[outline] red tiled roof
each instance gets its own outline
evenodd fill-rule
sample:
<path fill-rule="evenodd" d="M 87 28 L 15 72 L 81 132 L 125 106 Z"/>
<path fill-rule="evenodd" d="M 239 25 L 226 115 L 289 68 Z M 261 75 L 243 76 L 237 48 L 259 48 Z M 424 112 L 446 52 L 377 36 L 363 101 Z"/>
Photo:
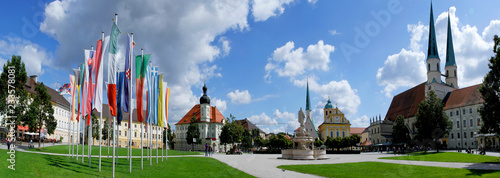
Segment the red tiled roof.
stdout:
<path fill-rule="evenodd" d="M 183 124 L 189 124 L 192 117 L 193 116 L 195 116 L 197 120 L 197 122 L 200 122 L 201 114 L 200 104 L 197 104 L 177 123 L 174 125 Z M 214 123 L 222 123 L 224 119 L 224 117 L 216 107 L 212 107 L 211 105 L 211 122 Z"/>
<path fill-rule="evenodd" d="M 405 117 L 405 118 L 415 116 L 417 112 L 418 108 L 418 106 L 424 99 L 425 101 L 425 82 L 395 96 L 392 101 L 388 111 L 386 115 L 385 119 L 389 120 L 394 121 L 398 115 L 401 115 Z"/>
<path fill-rule="evenodd" d="M 250 131 L 255 130 L 253 129 L 257 129 L 262 133 L 266 133 L 263 131 L 255 125 L 247 118 L 241 120 L 237 120 L 233 121 L 239 123 L 242 127 Z"/>
<path fill-rule="evenodd" d="M 445 104 L 444 109 L 443 107 L 444 110 L 449 109 L 466 106 L 477 104 L 484 103 L 484 101 L 479 91 L 478 91 L 480 84 L 477 85 L 472 86 L 465 88 L 459 89 L 452 91 L 448 99 Z"/>
<path fill-rule="evenodd" d="M 350 129 L 350 133 L 352 134 L 356 134 L 361 136 L 362 132 L 367 128 L 352 127 Z"/>
<path fill-rule="evenodd" d="M 51 97 L 51 99 L 50 100 L 55 103 L 59 104 L 68 108 L 68 110 L 71 106 L 70 104 L 60 93 L 44 84 L 45 87 L 47 92 Z M 40 85 L 40 82 L 34 82 L 36 81 L 32 78 L 28 77 L 27 81 L 25 84 L 25 89 L 30 93 L 36 94 L 36 93 L 35 89 L 36 85 Z"/>
<path fill-rule="evenodd" d="M 370 141 L 367 140 L 365 141 L 361 144 L 359 145 L 362 146 L 368 146 L 372 144 Z"/>

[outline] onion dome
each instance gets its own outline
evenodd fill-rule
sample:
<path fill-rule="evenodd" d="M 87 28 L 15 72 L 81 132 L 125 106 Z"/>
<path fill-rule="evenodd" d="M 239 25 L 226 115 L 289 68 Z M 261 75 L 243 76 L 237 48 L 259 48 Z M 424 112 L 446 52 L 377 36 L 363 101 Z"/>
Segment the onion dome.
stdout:
<path fill-rule="evenodd" d="M 200 104 L 209 104 L 210 106 L 210 97 L 206 95 L 207 89 L 206 85 L 204 83 L 203 89 L 202 87 L 204 94 L 201 98 L 200 96 Z"/>
<path fill-rule="evenodd" d="M 333 109 L 333 106 L 329 98 L 327 102 L 327 103 L 324 108 L 325 109 Z"/>

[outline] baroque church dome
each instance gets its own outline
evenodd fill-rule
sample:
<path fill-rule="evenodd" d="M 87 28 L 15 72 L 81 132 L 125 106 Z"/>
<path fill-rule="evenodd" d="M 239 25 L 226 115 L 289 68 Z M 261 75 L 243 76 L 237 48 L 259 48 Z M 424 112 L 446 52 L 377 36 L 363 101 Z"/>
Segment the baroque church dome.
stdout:
<path fill-rule="evenodd" d="M 210 106 L 210 97 L 206 95 L 207 89 L 206 85 L 204 83 L 203 89 L 202 87 L 204 94 L 201 98 L 200 96 L 200 104 L 209 104 Z"/>
<path fill-rule="evenodd" d="M 332 103 L 331 102 L 329 98 L 326 105 L 325 105 L 324 109 L 332 109 L 333 107 Z"/>

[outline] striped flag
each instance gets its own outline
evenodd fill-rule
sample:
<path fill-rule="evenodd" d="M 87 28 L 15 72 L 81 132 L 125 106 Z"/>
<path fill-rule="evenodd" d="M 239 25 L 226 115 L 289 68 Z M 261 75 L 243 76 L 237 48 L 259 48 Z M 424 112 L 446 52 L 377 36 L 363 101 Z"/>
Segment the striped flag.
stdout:
<path fill-rule="evenodd" d="M 108 57 L 108 82 L 107 91 L 108 103 L 110 110 L 110 112 L 112 116 L 116 116 L 117 114 L 116 95 L 117 97 L 116 90 L 116 76 L 117 72 L 116 68 L 117 44 L 118 35 L 120 34 L 120 30 L 115 22 L 113 22 L 112 29 L 110 35 Z"/>
<path fill-rule="evenodd" d="M 125 74 L 126 80 L 124 83 L 124 90 L 123 88 L 124 96 L 124 101 L 123 110 L 126 112 L 131 113 L 131 111 L 129 111 L 129 106 L 133 103 L 131 103 L 129 95 L 131 95 L 133 94 L 128 92 L 132 91 L 129 89 L 133 86 L 130 85 L 132 84 L 131 81 L 132 69 L 131 71 L 132 60 L 133 46 L 134 48 L 133 42 L 130 35 L 128 33 L 127 35 L 127 43 L 125 64 Z"/>
<path fill-rule="evenodd" d="M 135 65 L 136 71 L 136 93 L 137 113 L 137 118 L 139 122 L 143 122 L 143 95 L 144 81 L 146 73 L 147 64 L 149 64 L 149 61 L 150 55 L 137 55 L 136 58 L 136 67 Z"/>
<path fill-rule="evenodd" d="M 98 112 L 102 112 L 103 98 L 103 67 L 102 63 L 103 59 L 102 51 L 106 51 L 107 48 L 109 43 L 108 42 L 110 38 L 108 35 L 104 40 L 103 42 L 102 39 L 98 41 L 96 50 L 95 65 L 94 65 L 96 69 L 95 80 L 95 84 L 96 86 L 94 94 L 94 107 Z"/>
<path fill-rule="evenodd" d="M 92 71 L 91 71 L 93 60 L 92 60 L 94 53 L 94 51 L 90 50 L 86 50 L 84 51 L 85 57 L 85 66 L 84 64 L 85 69 L 84 70 L 86 71 L 84 89 L 85 87 L 86 100 L 86 104 L 85 108 L 84 113 L 88 115 L 88 118 L 90 118 L 91 111 L 92 109 L 91 105 L 92 99 L 92 93 L 93 87 L 91 78 L 92 76 Z M 87 119 L 87 126 L 91 125 L 90 124 L 90 119 Z"/>
<path fill-rule="evenodd" d="M 122 102 L 121 102 L 123 87 L 124 77 L 125 73 L 123 72 L 119 72 L 118 77 L 118 84 L 116 86 L 117 90 L 116 92 L 117 94 L 116 99 L 117 97 L 116 103 L 117 101 L 117 124 L 120 125 L 123 118 L 122 110 L 120 109 L 121 107 Z"/>
<path fill-rule="evenodd" d="M 85 68 L 83 63 L 81 64 L 80 65 L 80 78 L 79 76 L 80 82 L 80 87 L 82 92 L 81 93 L 81 101 L 79 96 L 79 115 L 76 117 L 79 118 L 80 114 L 84 114 L 82 113 L 84 110 L 84 106 L 83 102 L 85 94 L 84 96 L 84 81 L 85 77 L 84 77 L 86 73 Z M 77 119 L 78 121 L 80 120 L 78 119 Z"/>
<path fill-rule="evenodd" d="M 70 77 L 70 84 L 72 89 L 71 96 L 71 113 L 70 117 L 71 121 L 75 122 L 74 121 L 74 114 L 75 104 L 75 100 L 74 95 L 76 90 L 75 89 L 76 86 L 75 81 L 75 76 L 73 75 L 69 75 Z"/>
<path fill-rule="evenodd" d="M 163 74 L 161 74 L 159 75 L 158 84 L 159 84 L 158 87 L 159 91 L 158 89 L 158 126 L 163 127 L 163 116 L 164 118 L 163 111 L 164 111 L 163 108 L 164 97 L 163 96 Z"/>
<path fill-rule="evenodd" d="M 169 100 L 170 90 L 171 89 L 167 88 L 167 82 L 163 82 L 163 86 L 165 90 L 164 89 L 163 105 L 164 105 L 163 108 L 164 109 L 163 114 L 163 127 L 167 129 L 168 129 L 168 104 Z"/>

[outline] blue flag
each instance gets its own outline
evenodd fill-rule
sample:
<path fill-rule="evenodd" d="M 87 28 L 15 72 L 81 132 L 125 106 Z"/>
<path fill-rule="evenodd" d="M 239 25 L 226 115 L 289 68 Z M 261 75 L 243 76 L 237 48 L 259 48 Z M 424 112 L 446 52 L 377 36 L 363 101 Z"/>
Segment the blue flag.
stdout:
<path fill-rule="evenodd" d="M 124 88 L 124 111 L 130 113 L 128 110 L 129 106 L 129 104 L 132 104 L 130 100 L 129 102 L 130 88 L 133 86 L 129 86 L 129 81 L 131 81 L 132 74 L 131 65 L 131 58 L 130 53 L 131 55 L 131 50 L 133 50 L 132 43 L 130 36 L 131 35 L 127 35 L 128 44 L 126 48 L 126 52 L 125 69 L 125 75 L 126 79 L 124 83 L 123 82 Z"/>
<path fill-rule="evenodd" d="M 116 87 L 117 93 L 117 123 L 120 125 L 123 118 L 123 116 L 121 106 L 121 100 L 123 85 L 124 77 L 125 73 L 123 72 L 119 72 L 118 74 L 117 72 L 118 83 Z"/>

